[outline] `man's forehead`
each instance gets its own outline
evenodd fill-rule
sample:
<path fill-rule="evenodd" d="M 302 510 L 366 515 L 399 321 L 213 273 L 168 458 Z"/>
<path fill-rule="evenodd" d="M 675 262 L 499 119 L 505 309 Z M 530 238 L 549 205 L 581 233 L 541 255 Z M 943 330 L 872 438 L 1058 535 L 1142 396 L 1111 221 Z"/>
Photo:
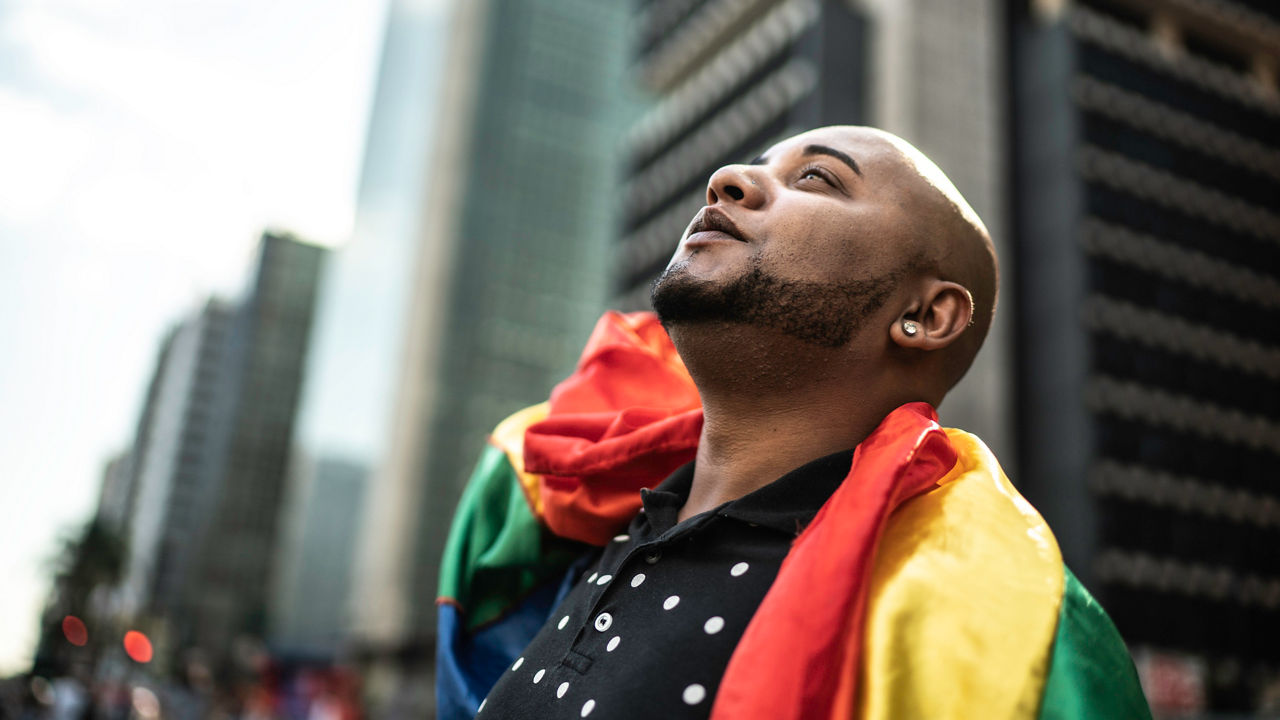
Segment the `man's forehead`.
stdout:
<path fill-rule="evenodd" d="M 778 142 L 759 156 L 766 162 L 786 154 L 803 153 L 806 148 L 812 145 L 819 145 L 833 148 L 851 155 L 861 163 L 864 158 L 868 161 L 894 151 L 894 146 L 887 133 L 871 128 L 855 126 L 830 126 L 807 131 Z"/>

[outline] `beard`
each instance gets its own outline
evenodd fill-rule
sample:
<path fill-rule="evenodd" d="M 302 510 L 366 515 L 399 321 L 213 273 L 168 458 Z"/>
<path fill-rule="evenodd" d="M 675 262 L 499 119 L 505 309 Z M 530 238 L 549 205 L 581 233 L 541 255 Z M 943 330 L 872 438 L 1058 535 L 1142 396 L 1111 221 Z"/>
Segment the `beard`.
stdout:
<path fill-rule="evenodd" d="M 885 303 L 898 277 L 894 275 L 827 283 L 781 279 L 765 271 L 756 257 L 748 271 L 726 283 L 718 284 L 693 278 L 687 271 L 688 259 L 670 266 L 651 285 L 651 303 L 663 326 L 686 324 L 740 324 L 776 330 L 805 342 L 826 348 L 838 348 L 846 345 L 868 318 Z"/>

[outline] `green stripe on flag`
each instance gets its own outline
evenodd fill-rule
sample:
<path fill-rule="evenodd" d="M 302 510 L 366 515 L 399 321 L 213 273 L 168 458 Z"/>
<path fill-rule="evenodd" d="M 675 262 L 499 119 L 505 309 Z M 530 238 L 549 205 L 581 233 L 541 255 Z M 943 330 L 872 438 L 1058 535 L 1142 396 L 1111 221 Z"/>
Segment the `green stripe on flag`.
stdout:
<path fill-rule="evenodd" d="M 1102 608 L 1064 565 L 1065 585 L 1050 670 L 1039 715 L 1040 720 L 1150 720 L 1151 714 L 1140 685 L 1132 659 L 1115 627 Z"/>
<path fill-rule="evenodd" d="M 515 473 L 503 451 L 493 446 L 486 446 L 464 491 L 453 520 L 442 563 L 439 588 L 441 599 L 456 601 L 464 612 L 466 630 L 470 631 L 499 618 L 535 589 L 563 573 L 570 563 L 587 549 L 584 545 L 552 536 L 532 514 Z"/>

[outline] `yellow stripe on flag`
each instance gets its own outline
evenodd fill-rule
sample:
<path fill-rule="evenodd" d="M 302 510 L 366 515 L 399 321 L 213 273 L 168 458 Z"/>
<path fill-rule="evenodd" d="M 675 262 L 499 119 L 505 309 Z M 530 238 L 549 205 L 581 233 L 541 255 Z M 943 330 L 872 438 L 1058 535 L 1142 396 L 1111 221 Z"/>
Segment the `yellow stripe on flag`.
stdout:
<path fill-rule="evenodd" d="M 530 507 L 537 518 L 543 518 L 543 504 L 540 492 L 539 475 L 524 471 L 523 448 L 525 431 L 529 426 L 546 418 L 549 413 L 549 403 L 545 402 L 525 408 L 517 412 L 500 422 L 490 436 L 490 442 L 496 447 L 503 450 L 520 483 Z"/>
<path fill-rule="evenodd" d="M 1035 720 L 1049 666 L 1064 584 L 1063 563 L 1057 543 L 1042 517 L 1015 490 L 988 449 L 976 436 L 957 430 L 945 430 L 959 457 L 957 464 L 939 483 L 940 487 L 905 503 L 890 519 L 874 564 L 866 629 L 866 652 L 859 689 L 860 717 L 870 720 L 910 718 L 1012 718 Z"/>

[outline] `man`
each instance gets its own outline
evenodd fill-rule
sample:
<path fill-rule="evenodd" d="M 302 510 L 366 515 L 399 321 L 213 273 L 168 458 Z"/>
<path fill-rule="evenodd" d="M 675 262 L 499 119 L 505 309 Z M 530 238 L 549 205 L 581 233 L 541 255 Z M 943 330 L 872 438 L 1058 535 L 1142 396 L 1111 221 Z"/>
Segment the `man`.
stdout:
<path fill-rule="evenodd" d="M 747 165 L 724 166 L 710 177 L 705 206 L 694 218 L 651 296 L 666 337 L 646 316 L 605 316 L 574 375 L 555 390 L 550 405 L 533 408 L 501 424 L 456 518 L 442 580 L 441 713 L 505 718 L 1132 717 L 1149 716 L 1128 657 L 1111 624 L 1061 563 L 1056 544 L 1042 520 L 1016 493 L 976 437 L 938 427 L 933 409 L 968 369 L 991 323 L 997 296 L 997 261 L 984 225 L 938 168 L 901 138 L 869 128 L 830 127 L 786 139 Z M 600 547 L 575 563 L 573 540 Z"/>

